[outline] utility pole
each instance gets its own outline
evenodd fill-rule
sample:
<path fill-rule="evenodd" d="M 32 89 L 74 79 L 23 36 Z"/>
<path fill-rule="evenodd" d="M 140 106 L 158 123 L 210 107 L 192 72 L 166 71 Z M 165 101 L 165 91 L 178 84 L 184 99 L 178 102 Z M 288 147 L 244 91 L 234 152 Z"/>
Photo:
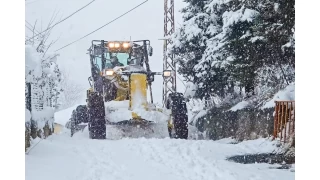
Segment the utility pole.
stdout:
<path fill-rule="evenodd" d="M 163 99 L 163 104 L 164 106 L 167 100 L 168 94 L 168 93 L 172 92 L 176 92 L 176 64 L 174 60 L 174 55 L 172 54 L 168 54 L 167 49 L 168 45 L 173 44 L 172 40 L 167 38 L 167 36 L 172 35 L 174 32 L 175 27 L 174 22 L 174 0 L 164 0 L 164 35 L 165 39 L 164 41 L 163 58 L 164 56 L 163 65 L 163 70 L 171 70 L 172 72 L 172 76 L 168 78 L 164 78 L 163 81 L 163 96 L 162 101 Z"/>

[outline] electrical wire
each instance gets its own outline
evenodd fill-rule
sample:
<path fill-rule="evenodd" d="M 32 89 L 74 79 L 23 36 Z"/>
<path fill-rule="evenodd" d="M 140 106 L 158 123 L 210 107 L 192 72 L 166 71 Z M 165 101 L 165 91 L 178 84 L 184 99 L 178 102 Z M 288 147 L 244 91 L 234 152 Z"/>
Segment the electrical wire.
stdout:
<path fill-rule="evenodd" d="M 145 1 L 136 6 L 128 11 L 119 16 L 106 24 L 93 31 L 78 39 L 60 48 L 55 51 L 55 52 L 65 48 L 77 42 L 90 35 L 101 29 L 106 26 L 119 19 L 130 12 L 139 7 L 148 1 L 149 0 L 145 0 Z"/>
<path fill-rule="evenodd" d="M 73 13 L 61 20 L 53 25 L 49 27 L 45 30 L 35 35 L 29 39 L 28 40 L 34 39 L 33 38 L 38 36 L 43 33 L 51 29 L 57 25 L 61 23 L 69 18 L 80 11 L 88 6 L 95 1 L 97 0 L 93 0 L 87 4 Z"/>

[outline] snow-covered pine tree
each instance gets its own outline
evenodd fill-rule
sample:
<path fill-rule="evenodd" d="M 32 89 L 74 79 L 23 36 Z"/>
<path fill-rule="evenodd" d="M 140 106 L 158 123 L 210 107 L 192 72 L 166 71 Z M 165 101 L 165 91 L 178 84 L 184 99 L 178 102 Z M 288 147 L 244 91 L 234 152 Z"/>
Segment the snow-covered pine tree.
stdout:
<path fill-rule="evenodd" d="M 225 40 L 224 48 L 225 48 L 231 60 L 228 65 L 228 71 L 233 82 L 238 82 L 239 85 L 245 89 L 246 96 L 249 97 L 254 94 L 254 87 L 255 73 L 256 69 L 260 67 L 261 61 L 260 63 L 261 58 L 259 52 L 263 47 L 262 37 L 256 36 L 253 33 L 253 28 L 257 22 L 257 17 L 259 14 L 258 9 L 257 0 L 240 1 L 241 0 L 234 0 L 229 2 L 228 10 L 223 13 L 223 17 L 224 23 L 223 27 L 225 32 L 224 36 Z"/>
<path fill-rule="evenodd" d="M 223 62 L 225 54 L 221 48 L 222 44 L 222 34 L 221 36 L 223 22 L 222 21 L 222 14 L 225 8 L 225 3 L 227 0 L 223 1 L 209 0 L 205 1 L 185 0 L 188 4 L 182 11 L 184 21 L 181 28 L 177 30 L 173 37 L 173 46 L 168 48 L 176 54 L 179 65 L 178 73 L 182 74 L 187 79 L 197 86 L 195 97 L 200 98 L 207 98 L 213 95 L 218 95 L 223 97 L 225 94 L 225 87 L 228 83 L 227 78 L 227 74 L 225 71 Z"/>
<path fill-rule="evenodd" d="M 196 90 L 195 97 L 201 98 L 209 96 L 213 96 L 218 97 L 221 108 L 229 108 L 242 101 L 241 91 L 249 98 L 242 103 L 243 106 L 259 107 L 272 98 L 275 93 L 289 84 L 294 81 L 294 74 L 295 61 L 294 63 L 295 50 L 294 1 L 268 0 L 208 0 L 206 1 L 185 1 L 189 4 L 184 10 L 184 21 L 180 29 L 173 36 L 174 44 L 171 48 L 172 52 L 177 53 L 177 60 L 180 66 L 179 73 L 191 81 Z M 208 111 L 205 121 L 214 121 L 211 115 L 215 116 Z"/>
<path fill-rule="evenodd" d="M 217 0 L 197 1 L 187 0 L 188 5 L 183 9 L 184 17 L 184 21 L 181 28 L 173 35 L 174 45 L 170 47 L 171 51 L 177 54 L 177 60 L 181 68 L 177 71 L 198 87 L 194 97 L 202 98 L 208 96 L 216 96 L 230 100 L 230 95 L 234 94 L 235 89 L 240 89 L 240 94 L 244 88 L 247 96 L 253 95 L 258 88 L 258 93 L 269 88 L 274 88 L 276 84 L 281 88 L 294 80 L 294 1 L 290 1 L 286 2 L 278 0 L 249 0 L 245 1 L 239 0 Z"/>
<path fill-rule="evenodd" d="M 173 36 L 173 41 L 174 43 L 172 47 L 169 47 L 169 50 L 177 55 L 176 59 L 179 63 L 180 69 L 179 67 L 178 72 L 186 78 L 192 81 L 197 81 L 197 77 L 195 75 L 194 67 L 201 59 L 203 53 L 205 49 L 205 43 L 206 37 L 205 30 L 209 23 L 207 22 L 208 18 L 209 18 L 207 14 L 202 13 L 205 5 L 205 1 L 187 0 L 185 1 L 190 4 L 188 6 L 182 9 L 183 16 L 184 22 L 182 26 Z"/>
<path fill-rule="evenodd" d="M 262 48 L 258 51 L 260 55 L 262 64 L 256 70 L 256 76 L 255 81 L 256 87 L 259 91 L 260 98 L 270 98 L 270 96 L 294 81 L 295 77 L 295 51 L 294 40 L 295 24 L 294 26 L 295 16 L 294 1 L 269 0 L 265 1 L 260 0 L 259 5 L 259 15 L 258 22 L 253 29 L 256 37 L 261 37 L 263 44 Z"/>

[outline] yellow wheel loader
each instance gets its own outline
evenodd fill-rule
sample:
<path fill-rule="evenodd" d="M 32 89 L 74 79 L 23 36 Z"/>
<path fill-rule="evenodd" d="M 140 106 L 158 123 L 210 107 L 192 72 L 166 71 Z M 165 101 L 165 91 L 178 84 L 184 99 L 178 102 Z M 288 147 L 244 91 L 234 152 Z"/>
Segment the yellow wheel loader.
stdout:
<path fill-rule="evenodd" d="M 188 135 L 187 126 L 187 112 L 183 98 L 179 93 L 173 93 L 168 96 L 170 96 L 165 108 L 157 108 L 153 103 L 153 98 L 151 86 L 155 75 L 163 75 L 163 77 L 171 75 L 171 71 L 159 72 L 151 72 L 149 64 L 149 56 L 152 56 L 153 51 L 149 40 L 129 41 L 115 41 L 93 40 L 89 50 L 91 70 L 91 75 L 88 79 L 91 87 L 87 91 L 87 119 L 90 139 L 106 139 L 106 125 L 113 125 L 122 127 L 127 126 L 134 126 L 146 130 L 155 123 L 168 123 L 168 130 L 170 137 L 181 138 L 186 139 Z M 150 94 L 149 102 L 147 96 L 148 89 Z M 80 123 L 76 116 L 74 121 Z"/>

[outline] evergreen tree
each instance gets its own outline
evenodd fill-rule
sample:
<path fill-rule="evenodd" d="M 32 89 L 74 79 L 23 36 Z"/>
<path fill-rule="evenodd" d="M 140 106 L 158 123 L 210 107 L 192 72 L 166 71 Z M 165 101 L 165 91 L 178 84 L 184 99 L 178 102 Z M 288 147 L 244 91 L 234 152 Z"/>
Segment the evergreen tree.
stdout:
<path fill-rule="evenodd" d="M 255 94 L 255 89 L 273 89 L 280 88 L 294 81 L 294 54 L 295 43 L 294 30 L 294 1 L 268 0 L 208 0 L 204 1 L 186 0 L 188 6 L 183 9 L 184 17 L 184 21 L 182 26 L 173 36 L 174 45 L 169 49 L 177 55 L 177 61 L 180 66 L 178 72 L 198 87 L 194 97 L 201 98 L 211 96 L 217 96 L 223 99 L 235 93 L 235 89 L 240 88 L 240 94 L 243 87 L 248 98 Z"/>

